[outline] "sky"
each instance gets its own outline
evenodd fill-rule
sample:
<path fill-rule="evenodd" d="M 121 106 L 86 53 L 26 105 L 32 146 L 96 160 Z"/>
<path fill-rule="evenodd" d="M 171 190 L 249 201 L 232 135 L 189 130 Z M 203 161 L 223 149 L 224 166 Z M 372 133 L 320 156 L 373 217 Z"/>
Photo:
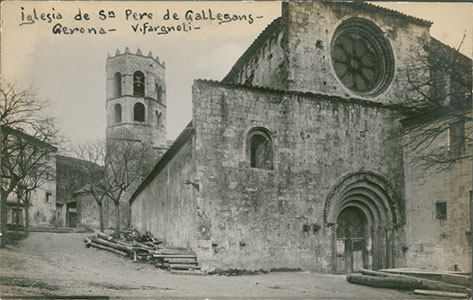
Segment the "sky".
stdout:
<path fill-rule="evenodd" d="M 192 109 L 191 87 L 194 79 L 206 79 L 221 80 L 228 72 L 235 62 L 265 27 L 281 14 L 281 4 L 277 2 L 161 2 L 154 1 L 138 2 L 79 2 L 75 1 L 59 2 L 23 2 L 2 2 L 1 67 L 2 83 L 10 83 L 21 89 L 32 89 L 40 98 L 49 100 L 51 104 L 47 113 L 56 117 L 58 126 L 65 137 L 76 143 L 103 138 L 105 133 L 105 64 L 108 52 L 113 56 L 118 48 L 122 54 L 127 46 L 133 54 L 139 47 L 145 56 L 150 51 L 166 64 L 168 139 L 175 139 L 191 119 Z M 379 3 L 375 4 L 387 7 L 433 22 L 430 35 L 457 49 L 464 34 L 468 34 L 460 50 L 471 58 L 473 29 L 472 3 Z M 132 25 L 146 23 L 156 25 L 186 25 L 189 31 L 172 32 L 165 34 L 134 32 Z M 71 28 L 77 27 L 105 29 L 106 35 L 75 32 L 71 35 L 51 33 L 56 22 Z M 209 8 L 216 18 L 218 13 L 243 16 L 247 19 L 222 22 L 196 19 L 204 9 L 205 17 L 209 16 Z M 192 9 L 191 20 L 185 20 L 185 12 Z M 163 20 L 168 10 L 171 20 Z M 75 20 L 80 8 L 81 20 Z M 180 20 L 172 20 L 175 12 Z M 103 17 L 98 13 L 104 11 Z"/>

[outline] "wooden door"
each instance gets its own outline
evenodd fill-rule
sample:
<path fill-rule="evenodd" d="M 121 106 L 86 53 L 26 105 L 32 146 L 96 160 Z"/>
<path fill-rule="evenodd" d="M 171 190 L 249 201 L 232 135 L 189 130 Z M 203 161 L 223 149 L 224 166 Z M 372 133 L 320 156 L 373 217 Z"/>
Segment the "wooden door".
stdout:
<path fill-rule="evenodd" d="M 339 215 L 337 219 L 336 254 L 336 273 L 349 273 L 359 271 L 364 265 L 364 257 L 363 253 L 364 245 L 364 219 L 362 213 L 359 209 L 352 207 L 347 207 Z"/>

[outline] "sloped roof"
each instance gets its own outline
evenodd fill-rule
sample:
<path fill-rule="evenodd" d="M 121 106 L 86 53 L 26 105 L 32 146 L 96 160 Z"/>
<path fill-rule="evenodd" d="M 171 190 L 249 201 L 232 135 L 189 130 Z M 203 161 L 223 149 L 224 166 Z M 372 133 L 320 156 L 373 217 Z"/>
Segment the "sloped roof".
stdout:
<path fill-rule="evenodd" d="M 41 140 L 27 133 L 20 130 L 5 126 L 2 126 L 1 130 L 6 133 L 15 136 L 19 137 L 27 141 L 42 147 L 49 148 L 53 151 L 55 152 L 59 149 L 58 148 L 47 142 Z"/>
<path fill-rule="evenodd" d="M 370 11 L 384 15 L 389 16 L 394 16 L 399 17 L 414 23 L 425 26 L 430 26 L 433 22 L 416 17 L 411 16 L 392 9 L 387 8 L 379 6 L 374 4 L 363 2 L 338 2 L 336 3 L 349 6 L 362 8 L 364 10 Z"/>
<path fill-rule="evenodd" d="M 87 164 L 90 166 L 95 167 L 99 170 L 103 168 L 105 168 L 104 167 L 94 163 L 88 161 L 62 155 L 57 154 L 59 155 L 56 155 L 56 163 L 59 165 L 70 168 L 75 168 L 83 164 Z"/>
<path fill-rule="evenodd" d="M 222 80 L 222 82 L 229 82 L 236 76 L 238 72 L 250 59 L 263 44 L 269 36 L 280 29 L 281 21 L 282 17 L 278 17 L 271 22 L 258 36 L 242 55 L 240 57 L 233 66 L 229 72 Z M 430 21 L 415 17 L 402 13 L 398 11 L 368 3 L 362 2 L 326 2 L 331 4 L 350 6 L 354 8 L 358 8 L 388 16 L 396 16 L 410 21 L 411 22 L 425 26 L 429 26 L 433 23 Z"/>
<path fill-rule="evenodd" d="M 380 102 L 367 100 L 353 97 L 347 98 L 335 95 L 331 95 L 320 93 L 306 92 L 290 90 L 281 90 L 268 87 L 264 86 L 257 86 L 245 84 L 241 84 L 202 79 L 197 79 L 194 83 L 202 83 L 217 86 L 226 87 L 257 92 L 261 92 L 272 93 L 282 96 L 282 95 L 297 96 L 320 99 L 321 96 L 327 101 L 349 104 L 356 104 L 369 107 L 374 107 L 390 109 L 396 110 L 400 108 L 400 106 L 395 104 L 385 104 Z"/>
<path fill-rule="evenodd" d="M 191 121 L 184 129 L 177 138 L 170 148 L 166 151 L 162 157 L 156 164 L 152 170 L 141 183 L 130 198 L 129 203 L 132 203 L 135 199 L 145 188 L 160 172 L 167 164 L 179 151 L 194 135 L 195 131 Z"/>
<path fill-rule="evenodd" d="M 238 72 L 249 60 L 262 45 L 266 40 L 270 36 L 275 32 L 276 32 L 280 29 L 281 17 L 278 17 L 272 21 L 272 23 L 267 26 L 259 35 L 235 63 L 229 72 L 222 81 L 227 82 L 231 80 Z"/>
<path fill-rule="evenodd" d="M 457 58 L 459 59 L 459 63 L 471 69 L 472 61 L 472 59 L 463 54 L 456 49 L 440 41 L 433 37 L 431 37 L 431 43 L 430 48 L 433 53 L 439 56 L 448 55 L 446 56 L 453 55 L 458 55 Z"/>

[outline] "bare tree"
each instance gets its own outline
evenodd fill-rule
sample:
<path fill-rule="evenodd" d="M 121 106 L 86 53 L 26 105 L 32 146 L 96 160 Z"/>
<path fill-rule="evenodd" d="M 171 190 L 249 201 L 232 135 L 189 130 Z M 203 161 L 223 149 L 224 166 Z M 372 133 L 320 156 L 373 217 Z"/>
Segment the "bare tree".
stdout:
<path fill-rule="evenodd" d="M 471 145 L 472 139 L 472 93 L 471 60 L 459 52 L 462 42 L 457 49 L 451 48 L 433 38 L 425 48 L 427 55 L 413 59 L 416 62 L 404 70 L 406 82 L 406 95 L 404 112 L 407 117 L 402 121 L 406 132 L 406 143 L 415 153 L 414 158 L 415 162 L 426 169 L 433 168 L 444 170 L 449 168 L 458 162 L 472 157 L 471 151 L 465 151 L 467 145 Z"/>
<path fill-rule="evenodd" d="M 0 131 L 1 141 L 0 145 L 1 161 L 1 190 L 0 213 L 0 231 L 4 234 L 6 230 L 7 208 L 7 198 L 20 185 L 22 190 L 33 190 L 51 178 L 51 163 L 50 156 L 58 150 L 54 145 L 58 143 L 58 132 L 54 125 L 54 120 L 49 117 L 42 117 L 41 112 L 46 106 L 48 102 L 39 100 L 32 94 L 27 91 L 17 91 L 11 85 L 0 89 L 0 122 Z M 5 246 L 3 238 L 1 246 Z"/>
<path fill-rule="evenodd" d="M 54 160 L 50 160 L 50 156 L 56 152 L 56 148 L 49 145 L 41 145 L 41 147 L 47 147 L 42 149 L 35 154 L 32 149 L 36 147 L 30 145 L 25 145 L 26 149 L 18 154 L 25 157 L 19 161 L 17 168 L 18 183 L 16 187 L 17 203 L 18 204 L 22 203 L 25 210 L 25 229 L 29 230 L 29 208 L 31 205 L 31 194 L 39 188 L 45 185 L 48 181 L 55 180 L 55 171 Z M 39 156 L 44 156 L 37 160 L 31 159 Z M 17 215 L 17 229 L 19 224 L 19 215 Z"/>
<path fill-rule="evenodd" d="M 106 142 L 100 141 L 87 143 L 76 147 L 76 155 L 79 159 L 89 162 L 89 164 L 82 164 L 81 169 L 84 174 L 88 177 L 88 184 L 82 190 L 92 195 L 97 203 L 99 210 L 101 226 L 103 232 L 103 201 L 107 199 L 111 200 L 115 207 L 116 219 L 115 230 L 115 234 L 118 238 L 120 234 L 120 223 L 121 219 L 120 204 L 128 199 L 124 199 L 125 195 L 130 192 L 134 185 L 140 182 L 142 175 L 146 153 L 143 144 L 135 141 L 119 140 L 113 140 L 111 139 Z M 100 164 L 105 166 L 103 172 L 97 172 L 96 166 Z"/>
<path fill-rule="evenodd" d="M 148 152 L 143 144 L 135 141 L 119 140 L 114 140 L 107 140 L 106 147 L 105 165 L 106 169 L 105 184 L 107 186 L 108 196 L 114 204 L 116 209 L 116 219 L 115 236 L 120 237 L 120 201 L 127 192 L 133 192 L 130 190 L 136 183 L 140 182 L 143 175 L 143 169 L 145 165 L 146 155 Z"/>
<path fill-rule="evenodd" d="M 92 196 L 96 202 L 98 207 L 100 224 L 100 231 L 104 233 L 104 222 L 103 205 L 108 193 L 108 186 L 105 177 L 105 170 L 103 166 L 106 154 L 105 143 L 102 141 L 97 141 L 93 142 L 85 143 L 76 147 L 75 148 L 75 156 L 81 160 L 76 163 L 76 167 L 84 178 L 85 178 L 86 184 L 81 190 Z"/>

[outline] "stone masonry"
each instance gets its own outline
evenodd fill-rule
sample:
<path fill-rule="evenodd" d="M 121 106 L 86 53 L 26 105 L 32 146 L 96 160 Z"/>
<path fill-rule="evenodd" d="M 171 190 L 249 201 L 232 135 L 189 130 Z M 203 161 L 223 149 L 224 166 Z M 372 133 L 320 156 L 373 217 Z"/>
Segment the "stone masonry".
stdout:
<path fill-rule="evenodd" d="M 299 268 L 322 272 L 343 273 L 365 268 L 376 269 L 407 266 L 466 271 L 471 271 L 471 242 L 466 232 L 471 221 L 468 215 L 472 176 L 470 160 L 445 173 L 424 173 L 410 162 L 414 153 L 403 144 L 402 105 L 406 97 L 412 96 L 406 86 L 405 69 L 427 56 L 426 45 L 434 40 L 429 35 L 430 22 L 365 3 L 302 2 L 298 3 L 282 3 L 282 14 L 267 27 L 242 55 L 222 81 L 195 80 L 193 87 L 193 119 L 140 185 L 130 198 L 132 225 L 141 231 L 149 231 L 170 245 L 192 248 L 204 270 L 237 268 L 244 269 Z"/>

